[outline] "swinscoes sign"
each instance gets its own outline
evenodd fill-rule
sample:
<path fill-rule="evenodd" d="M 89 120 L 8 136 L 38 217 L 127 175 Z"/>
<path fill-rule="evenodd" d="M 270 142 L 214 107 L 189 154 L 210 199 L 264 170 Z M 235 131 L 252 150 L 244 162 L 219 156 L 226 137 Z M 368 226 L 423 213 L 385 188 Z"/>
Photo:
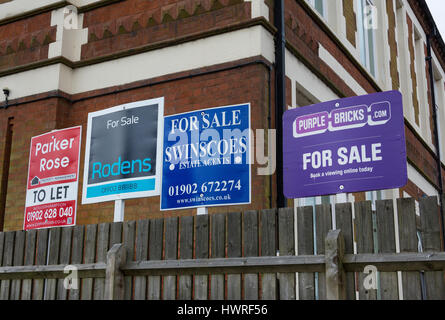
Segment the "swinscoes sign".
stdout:
<path fill-rule="evenodd" d="M 89 114 L 88 121 L 83 192 L 82 203 L 90 203 L 160 195 L 161 164 L 162 160 L 162 141 L 163 125 L 163 98 L 153 99 L 126 104 L 95 112 Z"/>
<path fill-rule="evenodd" d="M 24 230 L 74 225 L 76 221 L 76 216 L 78 185 L 78 180 L 79 158 L 81 138 L 81 127 L 75 127 L 56 131 L 33 137 L 31 141 L 27 186 L 26 201 L 24 223 Z"/>
<path fill-rule="evenodd" d="M 287 198 L 295 198 L 342 193 L 396 188 L 404 186 L 407 182 L 406 145 L 405 142 L 402 97 L 399 91 L 391 91 L 363 96 L 341 99 L 286 111 L 283 117 L 284 139 L 284 192 Z"/>
<path fill-rule="evenodd" d="M 250 104 L 229 106 L 207 109 L 169 116 L 165 116 L 163 171 L 163 177 L 161 203 L 161 210 L 250 203 L 251 197 L 250 146 Z"/>

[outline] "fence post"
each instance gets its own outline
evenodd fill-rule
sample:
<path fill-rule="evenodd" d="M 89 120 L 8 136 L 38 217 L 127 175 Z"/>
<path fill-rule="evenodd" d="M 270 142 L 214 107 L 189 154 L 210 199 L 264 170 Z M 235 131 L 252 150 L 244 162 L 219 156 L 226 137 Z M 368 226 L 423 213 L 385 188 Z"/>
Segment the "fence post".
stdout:
<path fill-rule="evenodd" d="M 107 263 L 106 272 L 105 287 L 105 291 L 104 300 L 124 300 L 124 278 L 123 274 L 119 268 L 125 263 L 126 259 L 126 251 L 124 245 L 120 243 L 114 244 L 107 254 Z"/>
<path fill-rule="evenodd" d="M 344 241 L 341 230 L 330 230 L 325 241 L 325 259 L 326 281 L 326 296 L 327 300 L 346 300 L 346 276 L 344 271 L 342 262 L 344 254 Z"/>

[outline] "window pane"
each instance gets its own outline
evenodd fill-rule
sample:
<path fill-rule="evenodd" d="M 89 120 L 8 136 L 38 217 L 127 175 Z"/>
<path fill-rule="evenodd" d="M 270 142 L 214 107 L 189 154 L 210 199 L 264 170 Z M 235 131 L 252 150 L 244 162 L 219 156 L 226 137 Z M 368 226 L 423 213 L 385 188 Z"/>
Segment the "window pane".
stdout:
<path fill-rule="evenodd" d="M 369 64 L 368 69 L 370 70 L 371 74 L 375 76 L 375 65 L 374 46 L 374 31 L 372 28 L 368 30 L 368 46 Z"/>
<path fill-rule="evenodd" d="M 321 203 L 324 204 L 330 204 L 330 196 L 322 196 L 321 199 Z"/>
<path fill-rule="evenodd" d="M 315 2 L 314 6 L 317 11 L 323 16 L 324 14 L 324 8 L 323 1 L 325 0 L 315 0 Z"/>

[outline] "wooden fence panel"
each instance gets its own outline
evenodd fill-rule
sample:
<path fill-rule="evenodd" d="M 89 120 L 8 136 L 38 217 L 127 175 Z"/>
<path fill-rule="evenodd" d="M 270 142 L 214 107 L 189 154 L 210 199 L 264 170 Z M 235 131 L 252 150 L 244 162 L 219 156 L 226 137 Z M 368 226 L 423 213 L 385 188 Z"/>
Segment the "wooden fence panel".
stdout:
<path fill-rule="evenodd" d="M 29 266 L 34 264 L 35 255 L 36 243 L 37 230 L 29 230 L 26 234 L 26 241 L 25 250 L 24 265 Z M 30 300 L 32 296 L 32 279 L 24 279 L 22 282 L 22 289 L 21 300 Z M 61 229 L 55 228 L 54 230 L 59 230 Z M 54 245 L 58 247 L 58 243 Z M 57 280 L 52 280 L 55 281 Z"/>
<path fill-rule="evenodd" d="M 226 214 L 215 214 L 210 217 L 211 221 L 211 258 L 225 258 L 225 244 L 226 222 Z M 220 274 L 216 275 L 211 276 L 210 300 L 223 300 L 225 292 L 224 291 L 225 284 L 224 281 L 224 274 Z"/>
<path fill-rule="evenodd" d="M 276 221 L 277 213 L 276 209 L 267 209 L 261 211 L 260 218 L 260 233 L 261 237 L 260 241 L 261 247 L 261 256 L 276 256 L 277 251 L 276 242 Z M 277 279 L 275 273 L 265 273 L 261 275 L 261 299 L 266 300 L 277 300 Z"/>
<path fill-rule="evenodd" d="M 58 264 L 59 260 L 59 255 L 61 239 L 62 228 L 53 228 L 49 230 L 49 240 L 48 247 L 49 245 L 48 256 L 48 265 L 54 265 Z M 57 279 L 46 279 L 46 285 L 44 297 L 45 300 L 52 300 L 56 299 L 57 283 Z M 34 246 L 35 248 L 35 243 Z"/>
<path fill-rule="evenodd" d="M 13 262 L 13 254 L 14 244 L 15 232 L 13 231 L 8 231 L 10 232 L 5 232 L 3 256 L 2 266 L 11 266 Z M 7 300 L 9 299 L 9 295 L 10 287 L 11 280 L 3 280 L 1 281 L 0 290 L 0 300 Z"/>
<path fill-rule="evenodd" d="M 316 240 L 317 255 L 325 255 L 325 240 L 330 230 L 332 230 L 332 214 L 330 205 L 317 205 L 315 209 Z M 326 276 L 324 272 L 318 274 L 318 300 L 326 300 Z"/>
<path fill-rule="evenodd" d="M 341 203 L 335 205 L 336 229 L 341 230 L 344 240 L 345 247 L 344 248 L 344 254 L 353 254 L 354 252 L 353 222 L 352 219 L 352 203 Z M 346 272 L 346 300 L 356 300 L 355 279 L 355 272 Z"/>
<path fill-rule="evenodd" d="M 209 215 L 201 215 L 195 217 L 195 259 L 205 259 L 209 258 Z M 194 300 L 207 300 L 208 296 L 208 275 L 195 275 L 194 278 Z"/>
<path fill-rule="evenodd" d="M 73 227 L 63 227 L 61 232 L 60 247 L 59 260 L 59 264 L 69 265 L 72 243 L 72 239 Z M 57 294 L 56 299 L 61 300 L 66 300 L 68 291 L 65 288 L 64 283 L 64 279 L 57 279 Z"/>
<path fill-rule="evenodd" d="M 37 242 L 36 257 L 35 261 L 36 265 L 46 265 L 47 263 L 48 241 L 49 229 L 40 229 L 37 233 Z M 33 283 L 33 289 L 32 300 L 42 300 L 44 296 L 45 280 L 43 279 L 36 279 Z"/>
<path fill-rule="evenodd" d="M 4 274 L 14 268 L 2 269 L 0 287 L 0 299 L 73 300 L 103 299 L 105 288 L 104 277 L 100 275 L 90 275 L 98 278 L 81 278 L 79 289 L 65 290 L 62 266 L 70 264 L 92 264 L 96 262 L 107 263 L 107 251 L 115 244 L 122 243 L 125 250 L 126 262 L 141 261 L 141 264 L 129 264 L 125 272 L 136 272 L 134 276 L 121 274 L 125 289 L 113 297 L 128 299 L 216 299 L 296 299 L 296 272 L 278 272 L 272 270 L 250 269 L 259 261 L 265 262 L 282 261 L 284 265 L 293 260 L 277 257 L 267 260 L 248 259 L 249 269 L 239 274 L 198 273 L 194 276 L 181 274 L 181 269 L 174 274 L 146 276 L 138 272 L 154 266 L 145 260 L 207 259 L 205 267 L 220 266 L 216 259 L 250 257 L 295 256 L 297 240 L 299 256 L 305 256 L 297 262 L 306 265 L 305 269 L 299 269 L 298 289 L 300 300 L 314 299 L 316 290 L 321 301 L 327 298 L 325 274 L 320 267 L 321 255 L 325 254 L 325 240 L 332 226 L 331 205 L 318 205 L 314 207 L 299 207 L 295 215 L 294 208 L 274 209 L 237 213 L 182 217 L 116 223 L 0 233 L 0 266 L 55 266 L 41 271 L 50 273 L 49 278 L 41 278 L 41 274 L 33 278 L 25 269 L 17 268 L 22 274 L 14 278 Z M 350 203 L 335 205 L 336 228 L 341 230 L 344 240 L 345 262 L 338 265 L 354 272 L 347 272 L 346 290 L 348 299 L 355 298 L 354 271 L 360 276 L 357 285 L 361 299 L 397 300 L 400 294 L 405 300 L 422 299 L 421 272 L 417 271 L 402 271 L 402 290 L 399 294 L 397 273 L 394 268 L 423 268 L 428 269 L 443 265 L 443 253 L 437 254 L 441 250 L 440 215 L 435 196 L 420 200 L 420 227 L 423 249 L 426 254 L 409 255 L 410 265 L 398 260 L 401 256 L 384 256 L 396 253 L 396 241 L 393 200 L 376 201 L 376 213 L 372 213 L 371 202 L 354 203 L 356 220 L 352 221 L 352 207 Z M 415 204 L 413 199 L 398 199 L 397 203 L 400 249 L 401 253 L 417 253 Z M 426 299 L 445 299 L 445 285 L 443 271 L 424 271 Z M 379 272 L 379 290 L 366 290 L 364 286 L 364 272 L 356 266 L 374 264 L 389 271 Z M 364 255 L 353 256 L 354 236 L 357 241 L 357 253 Z M 190 261 L 184 261 L 184 267 L 194 267 Z M 314 240 L 316 247 L 318 257 L 314 255 Z M 232 269 L 234 261 L 226 261 Z M 311 260 L 317 265 L 310 268 Z M 52 279 L 55 273 L 60 279 Z M 93 268 L 103 268 L 102 264 Z"/>
<path fill-rule="evenodd" d="M 429 197 L 420 200 L 421 235 L 423 251 L 426 252 L 437 252 L 441 251 L 440 224 L 440 218 L 437 197 Z M 426 295 L 427 300 L 445 300 L 445 287 L 443 271 L 425 271 Z"/>
<path fill-rule="evenodd" d="M 62 228 L 62 233 L 60 237 L 60 243 L 59 264 L 69 265 L 70 261 L 71 249 L 71 244 L 73 232 L 74 227 L 68 227 L 66 228 Z M 57 300 L 66 300 L 68 292 L 65 288 L 64 281 L 63 279 L 57 279 Z"/>
<path fill-rule="evenodd" d="M 4 248 L 5 236 L 5 232 L 0 232 L 0 266 L 3 266 L 3 262 Z M 0 279 L 0 294 L 1 292 L 2 282 Z M 0 300 L 2 300 L 1 294 L 0 296 Z"/>
<path fill-rule="evenodd" d="M 115 222 L 110 224 L 109 246 L 110 250 L 112 248 L 114 244 L 117 244 L 122 243 L 123 227 L 123 222 Z"/>
<path fill-rule="evenodd" d="M 243 226 L 243 237 L 244 245 L 243 243 L 244 253 L 244 257 L 254 257 L 258 256 L 259 251 L 258 234 L 258 215 L 256 211 L 246 211 L 243 216 L 244 221 Z M 244 274 L 244 299 L 249 300 L 258 300 L 258 274 L 250 274 Z"/>
<path fill-rule="evenodd" d="M 373 231 L 372 214 L 372 209 L 370 201 L 361 202 L 355 203 L 355 225 L 356 235 L 357 249 L 357 253 L 361 254 L 364 253 L 374 253 Z M 364 288 L 364 280 L 366 276 L 363 272 L 359 272 L 358 280 L 359 298 L 361 300 L 377 300 L 377 290 L 368 290 Z"/>
<path fill-rule="evenodd" d="M 126 262 L 130 262 L 134 260 L 134 250 L 136 226 L 136 221 L 125 221 L 123 224 L 123 243 L 126 249 Z M 131 300 L 133 292 L 133 276 L 124 276 L 124 300 Z"/>
<path fill-rule="evenodd" d="M 82 263 L 83 257 L 84 237 L 84 233 L 85 227 L 81 225 L 76 225 L 73 230 L 72 247 L 71 260 L 70 264 L 73 265 Z M 69 291 L 69 297 L 68 295 L 69 300 L 79 300 L 80 296 L 81 283 L 78 280 L 77 284 L 78 288 L 72 287 Z"/>
<path fill-rule="evenodd" d="M 22 266 L 24 262 L 24 253 L 25 245 L 26 231 L 16 231 L 15 238 L 14 252 L 13 265 L 16 266 Z M 11 281 L 10 300 L 19 300 L 21 293 L 21 280 L 17 279 Z"/>
<path fill-rule="evenodd" d="M 411 198 L 397 199 L 397 207 L 399 231 L 399 239 L 400 251 L 401 253 L 418 252 L 418 245 L 415 208 L 415 200 Z M 420 273 L 416 271 L 402 271 L 402 284 L 403 300 L 422 300 L 422 295 Z"/>
<path fill-rule="evenodd" d="M 83 263 L 94 263 L 96 256 L 96 249 L 97 233 L 98 225 L 87 225 L 86 228 L 85 245 L 84 252 L 85 250 Z M 93 296 L 93 286 L 94 278 L 86 278 L 82 279 L 81 286 L 81 300 L 91 300 Z"/>
<path fill-rule="evenodd" d="M 241 230 L 242 218 L 240 212 L 236 212 L 234 213 L 229 213 L 227 217 L 227 254 L 229 258 L 241 257 L 242 253 L 242 245 Z M 227 277 L 227 299 L 232 300 L 241 300 L 241 274 L 228 274 Z"/>
<path fill-rule="evenodd" d="M 156 219 L 150 220 L 149 245 L 149 260 L 162 260 L 163 244 L 163 228 L 164 219 Z M 161 276 L 148 276 L 148 300 L 159 300 L 161 296 Z"/>
<path fill-rule="evenodd" d="M 234 212 L 227 215 L 227 256 L 230 258 L 236 258 L 241 257 L 242 253 L 241 224 L 242 219 L 241 212 Z M 228 274 L 227 277 L 227 299 L 232 300 L 241 300 L 241 274 Z"/>
<path fill-rule="evenodd" d="M 393 200 L 383 200 L 381 201 L 376 201 L 376 221 L 377 227 L 378 249 L 378 253 L 396 253 L 395 233 Z M 399 298 L 398 287 L 398 281 L 397 272 L 380 272 L 380 280 L 381 300 L 396 300 Z"/>
<path fill-rule="evenodd" d="M 194 220 L 193 216 L 180 217 L 180 246 L 179 259 L 193 259 L 193 248 L 194 230 L 193 226 Z M 180 275 L 179 278 L 179 296 L 178 296 L 180 300 L 192 300 L 192 275 Z"/>
<path fill-rule="evenodd" d="M 149 230 L 149 226 L 150 220 L 140 220 L 137 224 L 137 228 L 135 250 L 136 250 L 135 257 L 136 261 L 143 261 L 147 260 L 148 256 L 148 244 Z M 147 277 L 145 276 L 134 276 L 134 300 L 146 300 Z"/>
<path fill-rule="evenodd" d="M 279 256 L 291 256 L 295 255 L 295 244 L 294 221 L 294 208 L 284 208 L 279 210 L 278 215 L 278 238 Z M 278 276 L 279 282 L 279 286 L 280 300 L 296 300 L 295 273 L 280 273 Z"/>
<path fill-rule="evenodd" d="M 178 244 L 178 218 L 176 217 L 165 218 L 165 260 L 177 260 Z M 163 300 L 176 300 L 176 282 L 177 278 L 176 275 L 170 275 L 164 277 L 163 282 Z"/>
<path fill-rule="evenodd" d="M 301 207 L 297 209 L 297 227 L 298 249 L 298 255 L 313 255 L 314 253 L 313 210 L 313 206 L 309 206 L 305 207 Z M 299 280 L 299 300 L 315 300 L 315 274 L 313 273 L 302 272 L 298 274 Z"/>
<path fill-rule="evenodd" d="M 3 258 L 3 253 L 5 237 L 5 233 L 4 232 L 0 232 L 0 266 L 2 266 Z"/>
<path fill-rule="evenodd" d="M 96 244 L 97 249 L 96 256 L 96 262 L 106 263 L 110 231 L 110 223 L 102 223 L 98 225 L 97 246 Z M 93 296 L 95 300 L 104 300 L 105 284 L 105 278 L 95 278 L 94 283 Z"/>

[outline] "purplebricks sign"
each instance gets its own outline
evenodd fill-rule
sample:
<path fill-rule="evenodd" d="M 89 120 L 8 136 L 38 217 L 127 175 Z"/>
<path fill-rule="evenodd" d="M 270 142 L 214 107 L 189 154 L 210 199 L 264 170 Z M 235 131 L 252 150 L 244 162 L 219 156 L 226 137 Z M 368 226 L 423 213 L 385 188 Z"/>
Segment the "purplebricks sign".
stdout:
<path fill-rule="evenodd" d="M 286 111 L 283 117 L 284 142 L 284 193 L 287 198 L 295 198 L 396 188 L 403 187 L 407 182 L 407 168 L 402 97 L 398 90 L 361 96 L 346 98 L 317 104 Z"/>

